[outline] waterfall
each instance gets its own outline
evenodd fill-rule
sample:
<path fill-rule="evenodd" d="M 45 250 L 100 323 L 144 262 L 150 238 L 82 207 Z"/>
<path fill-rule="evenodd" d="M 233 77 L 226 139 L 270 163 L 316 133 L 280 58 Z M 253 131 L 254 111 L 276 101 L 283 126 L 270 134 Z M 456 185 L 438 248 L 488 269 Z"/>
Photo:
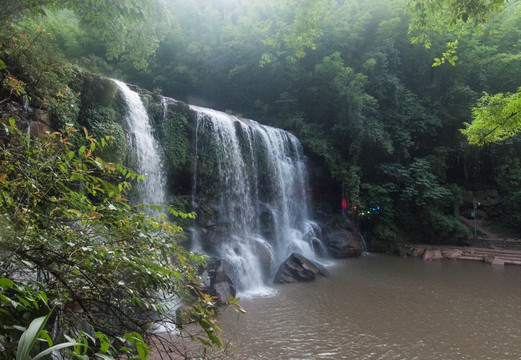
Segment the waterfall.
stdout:
<path fill-rule="evenodd" d="M 201 243 L 209 253 L 215 253 L 226 260 L 232 267 L 234 280 L 241 295 L 260 295 L 266 292 L 265 284 L 291 252 L 295 251 L 314 260 L 316 247 L 322 245 L 316 234 L 319 227 L 309 219 L 308 206 L 308 188 L 306 164 L 301 145 L 295 136 L 283 130 L 261 125 L 255 121 L 242 119 L 214 110 L 191 106 L 192 110 L 197 113 L 196 140 L 192 202 L 196 207 L 200 198 L 205 200 L 217 219 L 212 230 Z M 200 214 L 203 209 L 196 209 Z"/>
<path fill-rule="evenodd" d="M 125 118 L 125 124 L 128 140 L 134 155 L 131 161 L 134 165 L 134 169 L 141 175 L 146 175 L 145 180 L 138 184 L 138 191 L 141 203 L 152 205 L 166 205 L 166 196 L 164 168 L 160 154 L 160 147 L 153 135 L 152 130 L 147 112 L 138 93 L 131 90 L 125 83 L 112 79 L 117 85 L 121 95 L 128 107 L 128 113 Z"/>
<path fill-rule="evenodd" d="M 239 296 L 270 295 L 275 291 L 266 285 L 271 280 L 281 263 L 293 252 L 298 252 L 308 258 L 316 260 L 316 254 L 323 246 L 317 235 L 319 231 L 318 225 L 310 220 L 308 206 L 309 198 L 306 162 L 301 145 L 295 136 L 283 130 L 261 125 L 253 120 L 242 119 L 214 110 L 191 106 L 190 110 L 196 113 L 193 136 L 194 144 L 192 172 L 191 204 L 197 215 L 196 222 L 190 230 L 193 250 L 217 256 L 228 261 Z M 128 109 L 124 124 L 132 153 L 128 155 L 131 167 L 141 174 L 146 175 L 146 180 L 137 185 L 141 203 L 162 205 L 167 204 L 164 168 L 160 154 L 160 146 L 154 138 L 148 115 L 139 95 L 122 82 L 114 80 Z M 170 99 L 162 98 L 163 120 L 166 118 Z"/>

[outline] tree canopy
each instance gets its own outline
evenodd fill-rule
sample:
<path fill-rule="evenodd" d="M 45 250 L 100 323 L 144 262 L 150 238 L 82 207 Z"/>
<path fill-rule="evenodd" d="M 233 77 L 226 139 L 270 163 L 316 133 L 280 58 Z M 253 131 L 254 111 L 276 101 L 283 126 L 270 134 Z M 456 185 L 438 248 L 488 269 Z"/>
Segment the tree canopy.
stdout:
<path fill-rule="evenodd" d="M 90 34 L 94 38 L 105 47 L 105 54 L 108 59 L 114 59 L 123 54 L 128 55 L 135 67 L 142 69 L 147 68 L 149 60 L 158 47 L 165 34 L 164 29 L 169 23 L 164 1 L 160 0 L 151 1 L 147 0 L 88 1 L 74 0 L 44 0 L 40 1 L 26 0 L 5 0 L 0 6 L 0 22 L 7 24 L 20 21 L 29 16 L 46 16 L 51 13 L 67 10 L 72 11 L 80 22 Z"/>
<path fill-rule="evenodd" d="M 469 31 L 488 31 L 484 26 L 492 22 L 494 15 L 501 13 L 508 7 L 516 11 L 513 5 L 517 1 L 499 0 L 485 1 L 485 0 L 465 1 L 443 0 L 423 1 L 412 0 L 407 2 L 407 9 L 411 17 L 409 28 L 413 43 L 422 43 L 427 48 L 431 47 L 430 32 L 435 31 L 443 33 L 453 33 L 457 36 Z M 473 119 L 472 123 L 465 123 L 466 128 L 462 131 L 467 137 L 470 143 L 480 145 L 493 142 L 503 141 L 515 135 L 521 130 L 520 99 L 521 94 L 519 89 L 516 93 L 500 93 L 493 95 L 486 93 L 479 101 L 478 105 L 472 109 Z M 441 58 L 436 58 L 435 66 L 447 61 L 454 65 L 458 57 L 455 53 L 458 41 L 448 43 L 448 48 Z"/>

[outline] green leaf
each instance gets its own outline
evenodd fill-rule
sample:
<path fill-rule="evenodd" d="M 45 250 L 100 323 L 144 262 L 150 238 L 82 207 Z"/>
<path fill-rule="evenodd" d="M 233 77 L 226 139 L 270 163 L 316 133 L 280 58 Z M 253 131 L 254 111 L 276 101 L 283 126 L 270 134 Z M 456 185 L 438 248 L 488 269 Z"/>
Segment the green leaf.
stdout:
<path fill-rule="evenodd" d="M 107 335 L 104 334 L 100 332 L 96 332 L 96 336 L 100 341 L 100 350 L 104 353 L 105 353 L 109 350 L 110 346 L 110 341 Z"/>
<path fill-rule="evenodd" d="M 40 337 L 45 340 L 46 340 L 49 347 L 51 347 L 53 346 L 53 342 L 51 338 L 46 330 L 42 330 L 40 334 Z"/>
<path fill-rule="evenodd" d="M 0 61 L 0 70 L 2 70 L 6 68 L 7 67 L 5 63 L 1 60 Z"/>
<path fill-rule="evenodd" d="M 30 324 L 28 328 L 22 335 L 18 344 L 17 352 L 16 356 L 16 360 L 30 360 L 29 354 L 38 339 L 39 336 L 44 327 L 52 312 L 51 312 L 44 316 L 40 317 L 33 320 Z"/>
<path fill-rule="evenodd" d="M 220 350 L 222 344 L 221 343 L 220 339 L 214 334 L 210 332 L 207 332 L 207 334 L 213 344 L 217 346 Z"/>
<path fill-rule="evenodd" d="M 99 353 L 97 353 L 93 355 L 96 356 L 94 357 L 104 360 L 115 360 L 115 358 L 111 356 L 105 354 Z"/>
<path fill-rule="evenodd" d="M 67 209 L 68 211 L 77 215 L 80 215 L 80 211 L 79 211 L 75 209 Z"/>
<path fill-rule="evenodd" d="M 13 287 L 14 286 L 14 282 L 11 280 L 7 278 L 0 278 L 0 287 L 5 290 Z"/>
<path fill-rule="evenodd" d="M 74 346 L 74 350 L 75 354 L 82 355 L 86 355 L 88 348 L 88 344 L 87 339 L 79 337 L 81 338 L 77 338 L 75 343 Z"/>
<path fill-rule="evenodd" d="M 208 341 L 202 338 L 198 338 L 199 341 L 204 345 L 210 347 L 212 347 L 212 344 Z M 193 339 L 192 340 L 193 342 Z"/>
<path fill-rule="evenodd" d="M 68 342 L 64 343 L 58 344 L 47 349 L 41 352 L 35 356 L 32 360 L 37 360 L 42 358 L 52 353 L 53 351 L 65 348 L 71 347 L 82 346 L 86 346 L 85 344 L 74 342 Z"/>

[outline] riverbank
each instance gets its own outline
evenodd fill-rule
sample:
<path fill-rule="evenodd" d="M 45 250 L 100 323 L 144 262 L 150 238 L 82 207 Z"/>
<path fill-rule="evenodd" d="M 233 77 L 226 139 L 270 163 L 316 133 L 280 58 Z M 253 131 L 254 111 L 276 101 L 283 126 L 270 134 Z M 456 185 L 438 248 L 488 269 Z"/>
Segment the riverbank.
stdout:
<path fill-rule="evenodd" d="M 449 259 L 450 260 L 459 260 L 483 262 L 488 264 L 501 266 L 508 265 L 514 265 L 521 266 L 521 250 L 508 248 L 488 247 L 473 246 L 469 247 L 449 246 L 435 246 L 418 244 L 420 245 L 410 245 L 406 246 L 400 250 L 400 255 L 405 256 L 411 256 L 420 258 L 425 261 Z"/>

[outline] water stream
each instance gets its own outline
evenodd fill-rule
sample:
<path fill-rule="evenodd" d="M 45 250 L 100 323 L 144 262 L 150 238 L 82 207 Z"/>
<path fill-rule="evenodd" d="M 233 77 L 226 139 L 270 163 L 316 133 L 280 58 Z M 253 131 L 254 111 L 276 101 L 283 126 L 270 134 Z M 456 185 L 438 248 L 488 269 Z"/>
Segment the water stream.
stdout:
<path fill-rule="evenodd" d="M 138 184 L 138 192 L 141 203 L 149 205 L 162 205 L 166 204 L 166 197 L 164 169 L 159 144 L 155 139 L 147 112 L 138 93 L 132 90 L 124 83 L 118 80 L 113 80 L 117 85 L 122 97 L 126 103 L 129 111 L 125 118 L 125 125 L 129 144 L 136 158 L 132 159 L 135 164 L 135 170 L 141 175 L 146 175 L 146 180 Z"/>

